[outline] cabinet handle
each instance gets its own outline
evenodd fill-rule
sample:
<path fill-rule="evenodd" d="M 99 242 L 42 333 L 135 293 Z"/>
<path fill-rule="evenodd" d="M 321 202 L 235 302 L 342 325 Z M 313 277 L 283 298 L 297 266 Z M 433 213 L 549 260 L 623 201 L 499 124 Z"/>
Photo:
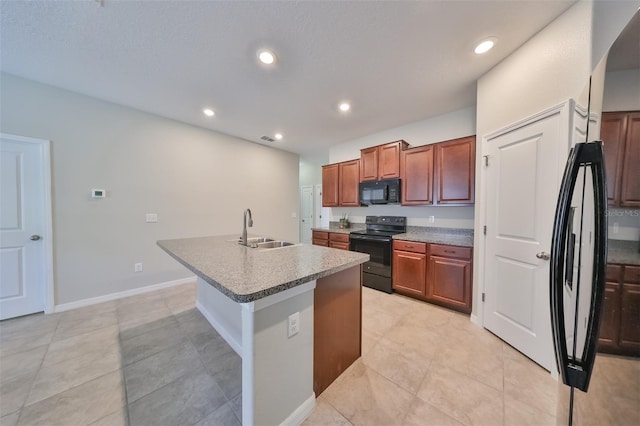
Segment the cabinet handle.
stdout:
<path fill-rule="evenodd" d="M 454 250 L 444 250 L 445 253 L 449 253 L 454 254 L 457 252 Z"/>
<path fill-rule="evenodd" d="M 404 247 L 409 248 L 414 248 L 414 246 L 412 245 L 407 245 Z"/>

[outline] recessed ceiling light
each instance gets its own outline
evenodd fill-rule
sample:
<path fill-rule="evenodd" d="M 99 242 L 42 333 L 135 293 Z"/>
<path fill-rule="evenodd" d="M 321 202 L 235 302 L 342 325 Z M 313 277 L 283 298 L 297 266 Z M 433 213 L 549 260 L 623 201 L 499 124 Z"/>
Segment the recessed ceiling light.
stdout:
<path fill-rule="evenodd" d="M 215 113 L 212 109 L 208 108 L 204 108 L 206 109 L 203 109 L 203 112 L 206 116 L 211 117 L 215 115 Z"/>
<path fill-rule="evenodd" d="M 276 55 L 272 51 L 265 49 L 263 49 L 258 51 L 258 58 L 263 64 L 270 65 L 276 62 Z"/>
<path fill-rule="evenodd" d="M 493 48 L 496 42 L 496 38 L 488 38 L 488 39 L 482 41 L 482 42 L 478 43 L 474 50 L 475 54 L 482 54 L 487 52 Z"/>
<path fill-rule="evenodd" d="M 345 102 L 344 102 L 339 105 L 339 107 L 340 111 L 345 112 L 349 111 L 351 107 L 349 103 Z"/>

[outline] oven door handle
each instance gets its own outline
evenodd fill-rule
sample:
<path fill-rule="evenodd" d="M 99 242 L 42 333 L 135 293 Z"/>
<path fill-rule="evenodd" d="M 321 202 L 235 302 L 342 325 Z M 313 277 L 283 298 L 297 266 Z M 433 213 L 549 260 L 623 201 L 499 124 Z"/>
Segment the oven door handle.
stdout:
<path fill-rule="evenodd" d="M 384 242 L 391 242 L 392 238 L 380 237 L 373 237 L 361 235 L 358 235 L 350 234 L 350 239 L 353 240 L 365 241 Z"/>

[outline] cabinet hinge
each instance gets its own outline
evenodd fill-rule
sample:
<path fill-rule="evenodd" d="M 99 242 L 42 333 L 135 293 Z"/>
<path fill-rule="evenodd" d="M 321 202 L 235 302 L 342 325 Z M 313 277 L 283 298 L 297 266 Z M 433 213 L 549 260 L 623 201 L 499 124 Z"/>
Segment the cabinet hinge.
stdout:
<path fill-rule="evenodd" d="M 485 300 L 485 294 L 483 291 L 482 296 L 481 298 L 483 303 Z"/>
<path fill-rule="evenodd" d="M 486 235 L 487 233 L 487 227 L 485 224 L 483 227 L 483 234 Z"/>

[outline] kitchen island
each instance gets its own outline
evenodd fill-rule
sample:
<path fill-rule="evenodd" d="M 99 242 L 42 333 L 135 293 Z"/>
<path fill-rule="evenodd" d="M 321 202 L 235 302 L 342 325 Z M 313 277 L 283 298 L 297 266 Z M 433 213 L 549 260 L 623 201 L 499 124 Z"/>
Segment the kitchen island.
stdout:
<path fill-rule="evenodd" d="M 243 424 L 298 424 L 310 413 L 315 404 L 314 388 L 318 394 L 360 355 L 361 329 L 361 304 L 360 265 L 368 260 L 369 255 L 303 244 L 271 249 L 251 248 L 238 244 L 235 235 L 157 241 L 159 246 L 198 277 L 196 306 L 218 332 L 242 358 L 242 408 Z M 340 351 L 342 358 L 331 355 Z"/>

